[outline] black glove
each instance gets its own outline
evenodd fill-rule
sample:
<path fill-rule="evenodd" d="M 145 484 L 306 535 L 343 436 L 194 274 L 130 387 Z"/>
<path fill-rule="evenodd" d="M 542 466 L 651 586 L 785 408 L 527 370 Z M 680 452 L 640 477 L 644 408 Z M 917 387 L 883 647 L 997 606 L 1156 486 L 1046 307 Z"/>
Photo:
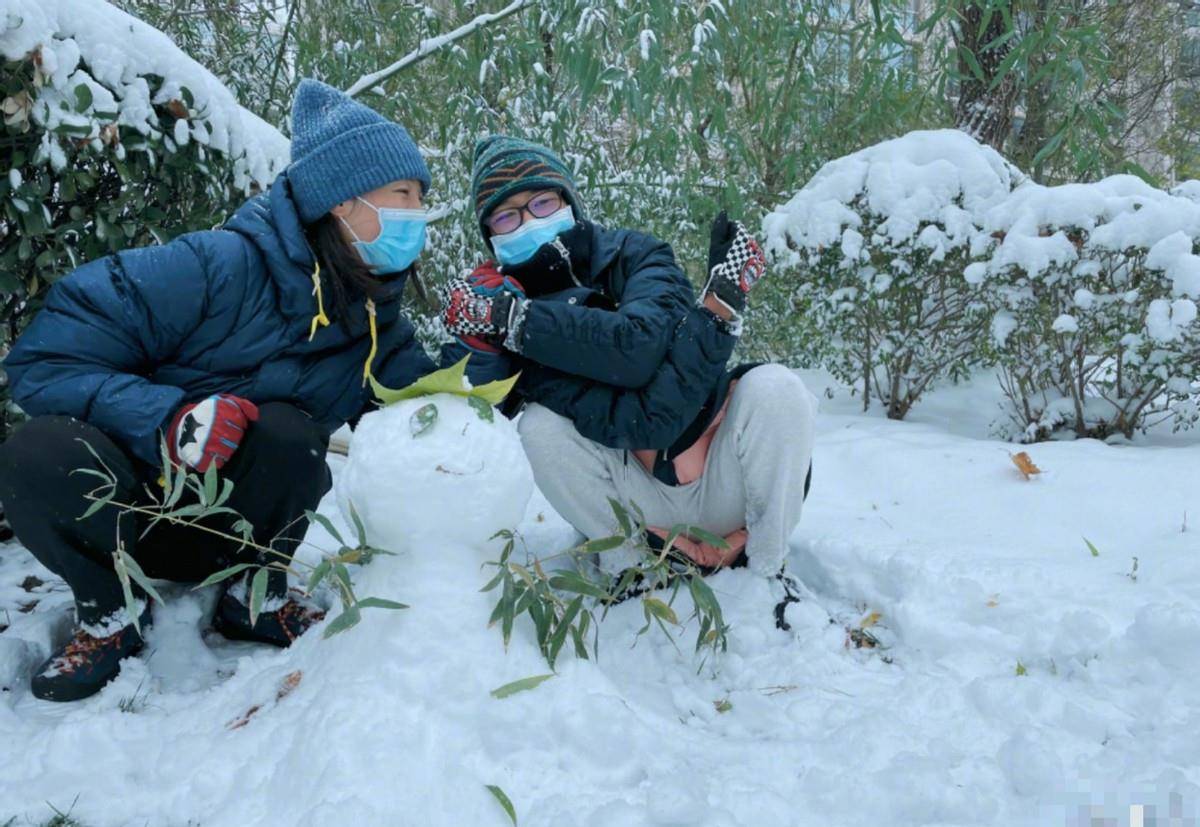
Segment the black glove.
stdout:
<path fill-rule="evenodd" d="M 510 350 L 517 350 L 520 330 L 528 302 L 520 295 L 506 290 L 495 292 L 485 292 L 474 280 L 458 277 L 450 280 L 439 288 L 438 293 L 442 303 L 442 321 L 450 334 L 461 339 L 477 338 L 497 347 L 505 347 Z"/>
<path fill-rule="evenodd" d="M 766 260 L 757 242 L 741 223 L 729 220 L 727 213 L 723 210 L 714 220 L 711 228 L 708 267 L 709 277 L 701 296 L 710 292 L 736 315 L 745 310 L 747 294 L 753 286 L 766 272 Z"/>

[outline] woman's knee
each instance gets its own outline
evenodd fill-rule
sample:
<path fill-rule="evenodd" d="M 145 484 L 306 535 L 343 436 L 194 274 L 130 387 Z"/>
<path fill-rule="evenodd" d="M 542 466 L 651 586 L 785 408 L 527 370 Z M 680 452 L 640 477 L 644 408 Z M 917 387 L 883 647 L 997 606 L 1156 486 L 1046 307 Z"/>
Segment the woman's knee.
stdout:
<path fill-rule="evenodd" d="M 120 478 L 121 452 L 102 431 L 76 418 L 64 416 L 42 416 L 31 419 L 18 428 L 0 447 L 0 493 L 18 487 L 25 489 L 49 486 L 60 489 L 76 469 L 100 469 L 96 455 Z M 95 477 L 90 484 L 88 488 L 94 487 Z"/>
<path fill-rule="evenodd" d="M 785 365 L 770 363 L 753 368 L 740 378 L 734 392 L 734 396 L 756 408 L 762 404 L 786 411 L 793 415 L 800 414 L 808 418 L 815 416 L 817 405 L 816 397 L 809 390 L 801 377 Z"/>
<path fill-rule="evenodd" d="M 259 406 L 259 418 L 248 430 L 241 449 L 255 454 L 269 461 L 273 460 L 295 468 L 318 467 L 324 465 L 327 446 L 327 439 L 323 430 L 305 413 L 295 406 L 280 402 L 270 402 Z"/>

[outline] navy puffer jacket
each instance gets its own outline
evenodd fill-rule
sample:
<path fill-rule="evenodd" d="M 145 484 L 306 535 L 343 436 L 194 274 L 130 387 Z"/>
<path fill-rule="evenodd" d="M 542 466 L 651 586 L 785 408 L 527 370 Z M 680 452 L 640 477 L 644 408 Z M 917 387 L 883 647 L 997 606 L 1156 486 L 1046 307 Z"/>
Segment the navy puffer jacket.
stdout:
<path fill-rule="evenodd" d="M 296 405 L 329 433 L 364 413 L 372 393 L 363 383 L 363 370 L 372 346 L 366 301 L 353 303 L 347 319 L 309 332 L 319 308 L 314 293 L 315 259 L 303 232 L 285 172 L 268 191 L 246 202 L 223 228 L 183 235 L 167 244 L 127 250 L 82 266 L 50 288 L 45 306 L 15 344 L 5 363 L 14 400 L 30 415 L 70 415 L 95 425 L 144 462 L 158 464 L 159 434 L 181 405 L 221 391 L 260 403 L 282 401 Z M 398 312 L 404 279 L 396 278 L 376 305 L 378 345 L 371 372 L 387 387 L 403 387 L 436 367 L 415 339 L 413 325 Z"/>
<path fill-rule="evenodd" d="M 475 354 L 471 360 L 478 368 L 473 380 L 506 376 L 520 369 L 521 377 L 505 409 L 512 415 L 524 402 L 537 402 L 572 420 L 580 434 L 605 446 L 623 449 L 660 449 L 664 464 L 693 443 L 723 403 L 731 378 L 748 368 L 726 371 L 737 339 L 714 315 L 695 305 L 695 293 L 668 244 L 643 233 L 581 221 L 554 243 L 543 246 L 531 262 L 502 270 L 520 281 L 532 299 L 520 336 L 521 353 Z"/>

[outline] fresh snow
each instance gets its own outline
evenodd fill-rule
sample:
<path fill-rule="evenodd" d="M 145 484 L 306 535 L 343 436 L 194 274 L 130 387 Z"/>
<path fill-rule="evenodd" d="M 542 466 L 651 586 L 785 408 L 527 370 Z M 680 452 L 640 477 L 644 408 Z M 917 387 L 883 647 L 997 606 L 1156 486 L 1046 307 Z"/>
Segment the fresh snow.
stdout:
<path fill-rule="evenodd" d="M 94 698 L 66 706 L 38 702 L 27 693 L 28 672 L 70 625 L 63 587 L 14 544 L 0 554 L 0 678 L 0 739 L 6 759 L 0 778 L 0 819 L 48 819 L 51 804 L 96 827 L 197 822 L 207 825 L 505 825 L 510 822 L 484 785 L 497 784 L 513 800 L 521 825 L 944 825 L 1134 823 L 1132 805 L 1176 806 L 1191 817 L 1200 798 L 1200 696 L 1195 675 L 1200 656 L 1200 440 L 1155 433 L 1123 447 L 1082 439 L 1027 447 L 1043 474 L 1026 481 L 1010 460 L 1011 445 L 984 436 L 999 392 L 993 376 L 933 392 L 903 423 L 854 412 L 858 403 L 821 373 L 804 373 L 808 386 L 827 393 L 818 426 L 813 487 L 788 565 L 813 594 L 787 611 L 792 633 L 774 628 L 772 585 L 742 569 L 711 578 L 731 626 L 729 653 L 702 667 L 690 653 L 694 622 L 681 633 L 678 652 L 658 631 L 634 638 L 644 619 L 636 600 L 614 608 L 603 623 L 598 661 L 560 657 L 558 677 L 501 701 L 488 692 L 515 679 L 548 673 L 526 619 L 518 623 L 508 653 L 487 621 L 496 593 L 480 593 L 499 547 L 428 542 L 354 570 L 357 592 L 411 603 L 404 612 L 368 610 L 359 626 L 325 641 L 317 629 L 283 652 L 203 634 L 216 594 L 171 588 L 168 604 L 157 607 L 149 654 L 127 662 L 119 679 Z M 575 535 L 536 492 L 521 527 L 530 548 L 542 555 L 572 543 Z M 884 650 L 847 648 L 847 632 L 874 611 Z M 345 532 L 332 493 L 321 509 Z M 456 503 L 462 515 L 486 506 L 465 496 Z M 335 543 L 316 527 L 308 539 L 330 550 Z M 345 474 L 345 460 L 329 457 L 336 478 Z"/>
<path fill-rule="evenodd" d="M 98 130 L 98 123 L 111 121 L 117 111 L 117 122 L 149 135 L 158 125 L 151 105 L 181 98 L 185 86 L 194 97 L 194 121 L 203 121 L 204 129 L 177 122 L 173 140 L 181 145 L 194 138 L 236 159 L 235 184 L 241 189 L 252 183 L 264 188 L 288 162 L 289 142 L 279 131 L 240 106 L 230 91 L 210 72 L 179 49 L 166 35 L 102 0 L 6 0 L 0 8 L 0 56 L 17 61 L 40 48 L 41 70 L 47 84 L 39 91 L 33 117 L 49 127 L 63 120 Z M 93 96 L 87 115 L 69 111 L 74 105 L 78 86 L 87 86 Z M 163 86 L 152 98 L 145 77 L 152 74 L 166 78 Z M 56 142 L 47 137 L 47 150 L 53 162 L 61 153 Z M 68 111 L 59 106 L 60 102 L 68 103 Z"/>

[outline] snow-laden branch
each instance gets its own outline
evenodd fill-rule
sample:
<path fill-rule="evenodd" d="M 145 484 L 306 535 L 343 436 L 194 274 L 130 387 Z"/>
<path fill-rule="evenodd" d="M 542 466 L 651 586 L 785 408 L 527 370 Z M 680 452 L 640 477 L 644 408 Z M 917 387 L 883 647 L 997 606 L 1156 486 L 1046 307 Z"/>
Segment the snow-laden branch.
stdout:
<path fill-rule="evenodd" d="M 498 12 L 480 15 L 457 29 L 439 36 L 423 40 L 417 48 L 394 63 L 378 71 L 361 77 L 345 91 L 347 95 L 355 96 L 431 55 L 435 52 L 461 39 L 490 24 L 498 22 L 535 4 L 538 0 L 515 0 Z"/>

